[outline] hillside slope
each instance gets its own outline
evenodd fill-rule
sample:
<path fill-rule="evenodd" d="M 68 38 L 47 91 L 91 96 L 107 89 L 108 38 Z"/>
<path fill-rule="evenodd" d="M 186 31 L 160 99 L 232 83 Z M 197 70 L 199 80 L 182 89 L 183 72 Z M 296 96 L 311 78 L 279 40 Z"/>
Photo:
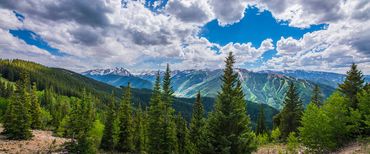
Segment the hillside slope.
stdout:
<path fill-rule="evenodd" d="M 39 90 L 43 90 L 47 87 L 53 87 L 58 94 L 69 96 L 80 96 L 83 89 L 90 92 L 103 102 L 105 103 L 113 91 L 119 100 L 122 95 L 122 89 L 120 88 L 109 85 L 84 76 L 78 73 L 59 68 L 51 68 L 32 62 L 20 60 L 0 60 L 0 74 L 6 79 L 13 82 L 18 80 L 21 72 L 29 72 L 32 82 L 36 82 Z M 187 98 L 175 97 L 173 105 L 176 111 L 182 113 L 185 118 L 189 120 L 191 118 L 192 106 L 196 99 L 192 98 Z M 142 104 L 144 107 L 149 105 L 151 94 L 151 90 L 147 89 L 138 89 L 132 88 L 133 101 L 134 105 Z M 248 102 L 247 105 L 248 114 L 250 114 L 253 124 L 257 119 L 257 115 L 259 107 L 259 104 Z M 264 105 L 266 116 L 265 116 L 269 126 L 272 124 L 272 116 L 278 113 L 279 111 L 267 105 Z M 207 113 L 213 109 L 214 98 L 203 97 L 202 99 Z"/>

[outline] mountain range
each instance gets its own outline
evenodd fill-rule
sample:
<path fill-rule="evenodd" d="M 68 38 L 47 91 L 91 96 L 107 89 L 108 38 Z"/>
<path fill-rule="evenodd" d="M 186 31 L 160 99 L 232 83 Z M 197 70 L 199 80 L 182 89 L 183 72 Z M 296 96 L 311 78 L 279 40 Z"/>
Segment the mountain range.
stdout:
<path fill-rule="evenodd" d="M 283 105 L 283 100 L 289 84 L 291 81 L 297 86 L 304 104 L 310 103 L 311 92 L 315 84 L 319 85 L 323 93 L 324 98 L 328 97 L 344 79 L 345 75 L 336 73 L 296 70 L 274 71 L 269 70 L 254 72 L 238 68 L 236 71 L 242 83 L 247 100 L 259 103 L 267 104 L 277 109 L 281 109 Z M 193 98 L 199 90 L 203 96 L 214 98 L 219 90 L 221 81 L 220 78 L 223 72 L 221 69 L 211 70 L 176 70 L 172 71 L 172 82 L 174 93 L 177 97 Z M 91 70 L 81 73 L 82 74 L 93 79 L 104 82 L 117 87 L 124 86 L 129 82 L 135 88 L 144 88 L 149 89 L 152 87 L 157 71 L 150 71 L 135 73 L 130 73 L 127 69 L 121 68 L 115 68 L 111 69 L 103 69 Z M 370 83 L 370 76 L 365 76 L 366 81 Z"/>

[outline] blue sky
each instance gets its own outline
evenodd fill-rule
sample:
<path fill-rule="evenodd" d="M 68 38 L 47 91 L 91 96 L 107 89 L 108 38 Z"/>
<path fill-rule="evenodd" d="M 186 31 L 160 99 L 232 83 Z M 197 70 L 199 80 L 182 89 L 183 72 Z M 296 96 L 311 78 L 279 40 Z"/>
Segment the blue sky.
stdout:
<path fill-rule="evenodd" d="M 327 71 L 344 73 L 348 66 L 353 62 L 359 63 L 361 68 L 370 69 L 370 48 L 366 42 L 370 41 L 370 35 L 369 20 L 366 11 L 370 7 L 370 3 L 361 3 L 357 0 L 352 2 L 344 1 L 340 5 L 331 2 L 307 3 L 284 0 L 278 3 L 254 1 L 249 2 L 242 0 L 209 0 L 205 1 L 189 0 L 160 0 L 130 1 L 112 0 L 103 5 L 101 1 L 95 1 L 83 0 L 79 2 L 72 0 L 67 0 L 63 3 L 56 3 L 49 1 L 36 0 L 32 3 L 24 2 L 29 5 L 21 5 L 15 2 L 5 3 L 0 2 L 0 11 L 3 11 L 0 27 L 3 38 L 0 43 L 12 45 L 0 47 L 0 56 L 8 58 L 24 58 L 28 55 L 33 54 L 29 59 L 47 65 L 61 67 L 78 71 L 95 68 L 120 66 L 136 70 L 158 69 L 164 67 L 168 61 L 176 69 L 211 68 L 222 68 L 222 61 L 227 52 L 234 52 L 240 59 L 237 66 L 252 70 L 271 69 L 302 69 Z M 40 55 L 40 50 L 47 51 L 54 60 L 45 62 L 45 55 Z M 37 6 L 40 10 L 32 9 Z"/>

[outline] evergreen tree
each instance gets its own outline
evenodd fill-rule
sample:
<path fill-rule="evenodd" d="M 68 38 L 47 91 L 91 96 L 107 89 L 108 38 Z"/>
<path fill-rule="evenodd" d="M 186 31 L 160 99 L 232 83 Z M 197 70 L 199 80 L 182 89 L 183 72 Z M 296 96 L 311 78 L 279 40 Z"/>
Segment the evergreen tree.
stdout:
<path fill-rule="evenodd" d="M 291 132 L 296 132 L 298 127 L 300 126 L 300 122 L 301 116 L 304 110 L 303 105 L 296 88 L 294 84 L 291 82 L 289 86 L 289 88 L 286 94 L 284 102 L 284 107 L 281 112 L 279 116 L 280 116 L 280 123 L 279 127 L 281 131 L 281 136 L 283 140 L 285 140 Z"/>
<path fill-rule="evenodd" d="M 21 79 L 16 82 L 16 90 L 11 98 L 11 100 L 8 105 L 7 108 L 4 119 L 4 133 L 11 139 L 29 139 L 32 137 L 31 128 L 31 116 L 29 112 L 31 101 L 29 94 L 30 87 L 29 83 L 29 78 L 28 74 L 24 73 L 21 74 Z"/>
<path fill-rule="evenodd" d="M 319 107 L 323 106 L 322 105 L 322 101 L 323 99 L 321 91 L 318 85 L 315 85 L 315 86 L 312 92 L 311 102 L 318 106 Z"/>
<path fill-rule="evenodd" d="M 126 88 L 125 88 L 123 97 L 120 106 L 118 114 L 119 126 L 117 149 L 122 152 L 131 152 L 134 150 L 133 139 L 133 124 L 132 113 L 131 98 L 132 100 L 131 93 L 131 89 L 130 84 L 129 82 Z"/>
<path fill-rule="evenodd" d="M 353 63 L 351 66 L 351 68 L 347 73 L 347 75 L 343 84 L 340 84 L 338 87 L 339 91 L 343 93 L 345 96 L 349 98 L 350 102 L 350 107 L 357 109 L 358 105 L 358 101 L 356 96 L 359 91 L 364 87 L 364 80 L 363 75 L 361 71 L 357 69 L 357 65 Z"/>
<path fill-rule="evenodd" d="M 95 110 L 93 105 L 92 100 L 91 94 L 87 94 L 85 89 L 84 91 L 83 89 L 82 95 L 82 99 L 72 103 L 72 108 L 67 128 L 68 129 L 72 132 L 72 142 L 70 146 L 69 147 L 70 152 L 75 153 L 80 153 L 84 154 L 95 153 L 97 152 L 97 148 L 93 140 L 93 139 L 89 133 L 93 126 L 95 119 Z"/>
<path fill-rule="evenodd" d="M 31 128 L 36 129 L 41 129 L 42 125 L 41 114 L 41 109 L 40 102 L 37 95 L 37 87 L 35 81 L 32 86 L 31 97 L 31 107 L 30 112 L 32 121 L 31 126 Z"/>
<path fill-rule="evenodd" d="M 171 72 L 169 66 L 169 64 L 167 64 L 166 70 L 164 74 L 163 81 L 163 94 L 162 98 L 164 103 L 165 103 L 166 107 L 172 107 L 173 96 L 171 95 L 173 95 L 173 91 L 171 85 Z"/>
<path fill-rule="evenodd" d="M 299 127 L 300 136 L 304 145 L 309 148 L 310 151 L 314 153 L 327 153 L 332 149 L 335 147 L 335 143 L 333 139 L 334 138 L 333 133 L 333 128 L 330 124 L 330 117 L 327 116 L 323 110 L 319 108 L 316 104 L 312 103 L 310 103 L 307 107 L 308 108 L 304 111 L 301 122 L 303 126 Z"/>
<path fill-rule="evenodd" d="M 246 113 L 246 103 L 242 89 L 241 83 L 238 79 L 237 74 L 233 72 L 233 67 L 235 60 L 233 54 L 230 52 L 228 57 L 226 59 L 226 68 L 224 69 L 224 73 L 221 78 L 222 82 L 221 90 L 218 94 L 216 102 L 214 107 L 214 111 L 210 115 L 208 123 L 208 139 L 207 144 L 211 147 L 207 148 L 210 150 L 209 153 L 250 153 L 256 148 L 255 143 L 254 133 L 250 130 L 250 122 L 249 117 Z"/>
<path fill-rule="evenodd" d="M 178 148 L 178 153 L 185 154 L 192 154 L 194 153 L 192 147 L 191 143 L 189 139 L 189 129 L 188 129 L 186 120 L 182 117 L 181 113 L 180 112 L 177 116 L 176 122 L 177 138 L 178 144 L 177 142 Z"/>
<path fill-rule="evenodd" d="M 148 126 L 148 152 L 151 153 L 155 154 L 159 153 L 163 153 L 162 151 L 160 134 L 162 131 L 161 127 L 159 127 L 161 123 L 160 118 L 161 112 L 160 105 L 163 104 L 161 98 L 160 82 L 160 78 L 159 71 L 158 71 L 153 89 L 152 94 L 150 101 L 149 113 Z"/>
<path fill-rule="evenodd" d="M 169 66 L 169 64 L 167 64 L 166 70 L 164 74 L 163 81 L 163 88 L 162 86 L 163 91 L 162 96 L 164 107 L 162 111 L 163 113 L 163 128 L 162 128 L 165 132 L 162 137 L 163 140 L 165 153 L 175 153 L 177 152 L 177 148 L 176 127 L 175 119 L 174 114 L 175 111 L 172 106 L 173 100 L 173 91 L 171 85 L 171 72 Z"/>
<path fill-rule="evenodd" d="M 265 116 L 263 106 L 263 104 L 260 104 L 259 112 L 257 121 L 256 132 L 257 135 L 260 134 L 266 133 L 267 129 L 265 123 Z"/>
<path fill-rule="evenodd" d="M 363 88 L 365 89 L 360 92 L 359 92 L 357 96 L 359 103 L 359 109 L 361 116 L 361 129 L 364 135 L 370 135 L 370 99 L 370 87 L 369 89 Z"/>
<path fill-rule="evenodd" d="M 134 138 L 133 140 L 135 148 L 135 152 L 141 154 L 145 153 L 146 151 L 146 137 L 147 135 L 145 129 L 146 131 L 145 125 L 146 127 L 145 121 L 146 123 L 145 118 L 144 114 L 145 114 L 142 110 L 141 104 L 140 103 L 135 113 L 134 131 Z"/>
<path fill-rule="evenodd" d="M 205 130 L 205 120 L 204 116 L 205 114 L 203 105 L 201 101 L 201 96 L 199 91 L 196 98 L 196 101 L 193 106 L 192 116 L 190 126 L 190 140 L 193 145 L 193 152 L 196 154 L 200 154 L 202 150 L 202 148 L 204 144 L 205 138 L 204 140 Z"/>
<path fill-rule="evenodd" d="M 6 97 L 7 93 L 7 90 L 5 82 L 1 81 L 0 82 L 0 97 L 2 97 L 6 98 L 7 96 Z"/>
<path fill-rule="evenodd" d="M 115 132 L 114 126 L 114 122 L 116 118 L 115 108 L 116 110 L 115 103 L 115 97 L 113 91 L 112 93 L 109 104 L 108 105 L 107 115 L 106 117 L 104 130 L 102 139 L 101 146 L 102 149 L 111 151 L 114 150 L 115 145 L 115 141 L 114 140 L 115 136 L 114 130 Z"/>
<path fill-rule="evenodd" d="M 170 98 L 172 94 L 162 94 L 160 89 L 160 77 L 158 71 L 156 79 L 150 102 L 149 114 L 150 120 L 149 118 L 148 135 L 148 152 L 158 154 L 156 153 L 164 154 L 177 153 L 176 136 L 176 126 L 174 122 L 173 112 L 174 112 L 173 108 L 168 106 L 169 102 L 166 103 L 162 101 L 162 97 L 166 96 L 166 97 Z"/>

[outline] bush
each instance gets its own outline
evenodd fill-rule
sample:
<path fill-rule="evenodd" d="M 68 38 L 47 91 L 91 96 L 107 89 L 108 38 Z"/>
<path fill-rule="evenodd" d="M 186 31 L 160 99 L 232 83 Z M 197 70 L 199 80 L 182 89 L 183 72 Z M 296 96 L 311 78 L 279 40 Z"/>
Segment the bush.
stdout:
<path fill-rule="evenodd" d="M 275 143 L 281 142 L 280 141 L 281 132 L 279 128 L 278 127 L 276 128 L 273 130 L 272 129 L 271 135 L 272 141 Z"/>
<path fill-rule="evenodd" d="M 258 145 L 264 145 L 268 143 L 269 143 L 269 137 L 267 133 L 265 133 L 257 135 L 257 141 Z"/>
<path fill-rule="evenodd" d="M 299 147 L 299 142 L 295 132 L 291 132 L 288 137 L 287 140 L 288 144 L 287 142 L 287 150 L 290 152 L 288 153 L 294 154 L 298 153 Z"/>

